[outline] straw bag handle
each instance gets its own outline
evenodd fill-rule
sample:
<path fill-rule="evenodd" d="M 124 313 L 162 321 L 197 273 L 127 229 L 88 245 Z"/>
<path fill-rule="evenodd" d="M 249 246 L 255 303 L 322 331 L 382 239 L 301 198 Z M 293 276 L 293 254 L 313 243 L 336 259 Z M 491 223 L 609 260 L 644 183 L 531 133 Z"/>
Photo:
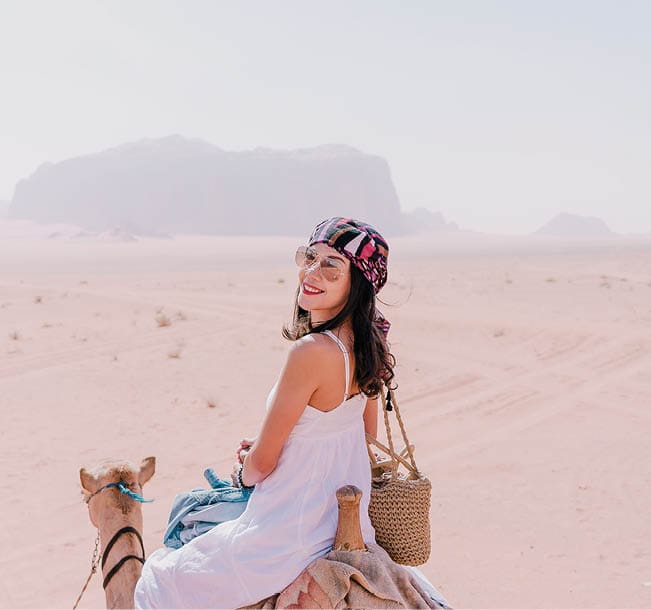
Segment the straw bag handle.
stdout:
<path fill-rule="evenodd" d="M 399 409 L 398 405 L 395 400 L 395 396 L 393 390 L 387 387 L 388 392 L 385 396 L 384 383 L 381 387 L 381 392 L 383 403 L 383 408 L 384 420 L 389 448 L 385 447 L 376 439 L 370 435 L 366 434 L 367 441 L 376 445 L 381 449 L 389 454 L 394 459 L 394 465 L 393 469 L 394 473 L 397 471 L 398 463 L 402 463 L 406 468 L 415 474 L 419 474 L 413 454 L 412 447 L 409 442 Z M 407 452 L 411 465 L 400 455 L 396 453 L 393 442 L 391 430 L 388 417 L 388 413 L 392 406 L 395 412 L 405 444 L 405 448 Z M 372 461 L 375 461 L 369 446 L 369 455 Z"/>

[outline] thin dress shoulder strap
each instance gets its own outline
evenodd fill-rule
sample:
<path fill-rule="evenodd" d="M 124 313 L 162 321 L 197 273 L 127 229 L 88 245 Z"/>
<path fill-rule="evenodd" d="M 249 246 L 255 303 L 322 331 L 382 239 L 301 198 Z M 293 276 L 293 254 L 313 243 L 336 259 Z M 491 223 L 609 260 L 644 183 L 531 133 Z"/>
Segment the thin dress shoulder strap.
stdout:
<path fill-rule="evenodd" d="M 348 399 L 349 376 L 349 363 L 348 354 L 346 349 L 343 343 L 332 331 L 328 330 L 324 330 L 323 333 L 326 334 L 336 341 L 344 355 L 345 367 L 346 381 L 344 397 L 344 402 Z"/>

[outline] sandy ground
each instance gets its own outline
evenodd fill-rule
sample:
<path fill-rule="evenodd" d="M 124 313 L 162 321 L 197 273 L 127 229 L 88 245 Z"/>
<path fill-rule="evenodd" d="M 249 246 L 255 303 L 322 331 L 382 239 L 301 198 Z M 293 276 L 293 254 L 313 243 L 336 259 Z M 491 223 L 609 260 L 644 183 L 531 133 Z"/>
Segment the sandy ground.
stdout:
<path fill-rule="evenodd" d="M 651 239 L 578 242 L 456 235 L 393 239 L 389 283 L 381 295 L 384 313 L 393 323 L 390 337 L 397 360 L 398 396 L 420 467 L 433 479 L 433 554 L 423 570 L 456 607 L 560 608 L 651 607 L 651 600 Z M 160 546 L 174 494 L 206 484 L 201 473 L 207 465 L 228 474 L 239 438 L 256 432 L 267 396 L 290 344 L 280 336 L 281 325 L 291 317 L 296 282 L 292 254 L 302 238 L 224 238 L 184 237 L 117 243 L 47 238 L 48 231 L 0 223 L 0 462 L 1 466 L 0 603 L 4 608 L 71 607 L 88 573 L 95 535 L 79 493 L 78 470 L 110 455 L 136 460 L 155 454 L 158 470 L 143 492 L 157 501 L 143 505 L 147 552 Z M 80 607 L 105 607 L 100 575 L 95 575 Z M 164 313 L 172 323 L 161 328 L 155 319 Z"/>

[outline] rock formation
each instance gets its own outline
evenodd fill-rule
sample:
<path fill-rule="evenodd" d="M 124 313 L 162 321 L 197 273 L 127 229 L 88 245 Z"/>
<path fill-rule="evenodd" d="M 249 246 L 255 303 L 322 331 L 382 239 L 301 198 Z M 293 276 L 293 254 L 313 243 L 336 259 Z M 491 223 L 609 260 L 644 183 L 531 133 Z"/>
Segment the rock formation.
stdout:
<path fill-rule="evenodd" d="M 402 233 L 402 222 L 398 199 L 386 160 L 346 146 L 330 145 L 287 151 L 258 148 L 252 151 L 229 152 L 203 141 L 171 136 L 159 139 L 145 139 L 93 154 L 73 158 L 54 164 L 44 163 L 30 176 L 17 184 L 8 217 L 28 219 L 41 223 L 69 223 L 97 233 L 118 226 L 130 233 L 146 235 L 171 233 L 297 235 L 308 234 L 316 222 L 330 215 L 349 215 L 367 220 L 387 235 Z"/>
<path fill-rule="evenodd" d="M 412 211 L 402 213 L 403 225 L 402 223 L 404 233 L 409 234 L 418 233 L 441 232 L 450 232 L 459 231 L 459 227 L 456 223 L 446 221 L 443 215 L 439 212 L 433 212 L 422 207 L 418 207 Z"/>
<path fill-rule="evenodd" d="M 595 217 L 582 216 L 566 213 L 560 213 L 536 231 L 533 233 L 539 235 L 547 235 L 563 237 L 593 237 L 614 236 L 615 234 L 606 224 L 603 220 Z"/>

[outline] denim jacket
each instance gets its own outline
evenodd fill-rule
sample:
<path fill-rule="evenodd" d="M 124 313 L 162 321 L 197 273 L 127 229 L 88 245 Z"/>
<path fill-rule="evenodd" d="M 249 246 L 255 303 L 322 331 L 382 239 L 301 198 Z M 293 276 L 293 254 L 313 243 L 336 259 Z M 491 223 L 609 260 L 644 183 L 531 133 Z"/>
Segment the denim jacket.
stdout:
<path fill-rule="evenodd" d="M 177 494 L 174 500 L 168 521 L 168 525 L 163 538 L 164 545 L 177 550 L 193 538 L 206 532 L 222 522 L 238 518 L 245 510 L 252 490 L 246 490 L 233 486 L 230 480 L 220 479 L 216 476 L 212 468 L 208 468 L 203 474 L 211 485 L 212 489 L 195 488 L 190 491 Z"/>

